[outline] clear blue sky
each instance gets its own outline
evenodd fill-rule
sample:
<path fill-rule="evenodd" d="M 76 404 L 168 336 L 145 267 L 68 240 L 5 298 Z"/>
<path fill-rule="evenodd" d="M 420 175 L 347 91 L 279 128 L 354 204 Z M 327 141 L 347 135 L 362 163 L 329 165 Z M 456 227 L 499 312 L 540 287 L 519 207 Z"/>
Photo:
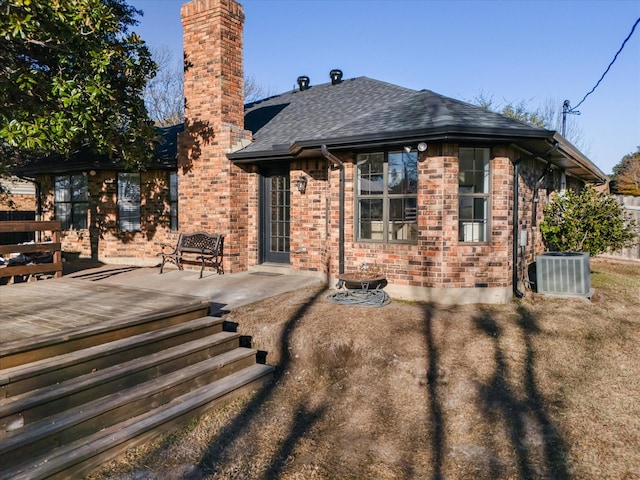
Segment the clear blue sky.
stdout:
<path fill-rule="evenodd" d="M 495 104 L 526 101 L 532 110 L 550 98 L 560 106 L 566 98 L 575 107 L 598 81 L 640 15 L 640 0 L 489 1 L 380 0 L 241 0 L 245 12 L 244 45 L 244 73 L 250 75 L 272 95 L 293 89 L 299 75 L 309 75 L 312 85 L 328 82 L 330 69 L 340 68 L 346 78 L 364 76 L 419 90 L 426 89 L 465 101 L 471 101 L 482 95 L 493 98 Z M 624 155 L 635 151 L 640 144 L 640 24 L 598 88 L 577 108 L 582 114 L 571 118 L 583 133 L 582 150 L 608 175 Z M 130 4 L 145 12 L 136 30 L 152 48 L 170 47 L 177 62 L 182 58 L 181 0 L 129 0 Z"/>

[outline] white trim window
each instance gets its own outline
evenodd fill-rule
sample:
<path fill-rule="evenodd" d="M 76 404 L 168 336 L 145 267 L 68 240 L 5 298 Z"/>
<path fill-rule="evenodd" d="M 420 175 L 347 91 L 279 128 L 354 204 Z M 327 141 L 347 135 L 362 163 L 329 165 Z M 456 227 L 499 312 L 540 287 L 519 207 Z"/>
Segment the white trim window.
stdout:
<path fill-rule="evenodd" d="M 87 177 L 81 174 L 73 175 L 56 176 L 54 180 L 54 215 L 56 219 L 60 221 L 62 230 L 78 230 L 88 228 L 88 184 Z"/>
<path fill-rule="evenodd" d="M 358 241 L 377 241 L 385 243 L 407 243 L 416 242 L 418 237 L 417 215 L 418 161 L 417 152 L 403 152 L 383 152 L 363 153 L 356 156 L 357 175 L 356 190 L 356 237 Z"/>
<path fill-rule="evenodd" d="M 459 222 L 458 241 L 463 242 L 488 242 L 489 199 L 490 195 L 490 148 L 460 148 L 458 157 L 459 163 L 459 186 L 458 190 L 459 200 L 459 211 L 458 218 Z"/>
<path fill-rule="evenodd" d="M 140 173 L 118 173 L 118 196 L 117 200 L 118 206 L 118 218 L 120 231 L 140 231 L 141 217 Z"/>

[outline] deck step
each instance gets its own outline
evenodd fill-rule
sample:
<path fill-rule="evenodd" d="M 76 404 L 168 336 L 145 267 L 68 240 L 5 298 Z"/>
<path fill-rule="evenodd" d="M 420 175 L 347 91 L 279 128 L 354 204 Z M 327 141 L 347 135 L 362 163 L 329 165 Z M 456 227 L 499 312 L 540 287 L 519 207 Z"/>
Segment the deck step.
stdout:
<path fill-rule="evenodd" d="M 239 352 L 231 351 L 130 388 L 84 404 L 77 408 L 55 414 L 29 425 L 28 429 L 7 432 L 0 444 L 0 456 L 4 468 L 12 467 L 18 462 L 43 454 L 53 449 L 77 440 L 141 414 L 150 409 L 154 409 L 192 391 L 221 380 L 228 376 L 228 381 L 233 383 L 237 381 L 234 373 L 255 364 L 255 350 L 252 351 L 253 357 L 244 355 L 244 351 L 252 349 L 239 348 Z"/>
<path fill-rule="evenodd" d="M 22 427 L 60 411 L 73 408 L 115 391 L 122 390 L 218 355 L 239 346 L 240 334 L 231 332 L 221 332 L 195 340 L 155 353 L 70 379 L 63 382 L 13 396 L 6 399 L 0 399 L 0 439 L 3 435 L 2 431 L 10 429 L 10 425 Z M 251 355 L 250 350 L 246 350 L 245 355 Z"/>
<path fill-rule="evenodd" d="M 64 318 L 59 318 L 56 323 L 56 316 L 65 314 L 64 310 L 50 310 L 53 303 L 65 298 L 68 291 L 78 292 L 77 286 L 86 283 L 72 280 L 75 285 L 71 286 L 63 279 L 54 283 L 53 289 L 42 288 L 47 291 L 43 292 L 37 289 L 32 292 L 37 298 L 29 298 L 30 287 L 11 292 L 16 296 L 23 297 L 28 309 L 41 308 L 43 312 L 44 322 L 52 330 L 49 334 L 40 332 L 32 337 L 21 336 L 7 341 L 0 342 L 0 368 L 8 368 L 114 341 L 119 339 L 176 325 L 208 315 L 210 304 L 207 298 L 167 294 L 154 298 L 155 309 L 144 308 L 149 306 L 150 298 L 149 293 L 143 290 L 120 288 L 112 286 L 89 285 L 84 293 L 95 299 L 89 304 L 94 306 L 78 312 L 66 312 L 76 318 L 76 322 L 66 322 Z M 104 309 L 102 305 L 96 306 L 99 301 L 113 301 L 114 294 L 118 296 L 125 306 L 131 304 L 130 310 L 125 307 Z M 9 313 L 9 321 L 19 319 L 24 313 L 18 309 Z M 31 328 L 28 321 L 23 327 L 26 332 Z M 111 312 L 111 316 L 105 318 L 105 311 Z M 143 304 L 143 308 L 137 308 L 138 303 Z"/>
<path fill-rule="evenodd" d="M 106 367 L 157 352 L 204 336 L 222 331 L 224 322 L 221 318 L 208 316 L 188 321 L 183 323 L 94 346 L 21 365 L 0 370 L 0 398 L 9 397 L 62 382 L 68 379 L 93 372 Z"/>
<path fill-rule="evenodd" d="M 154 440 L 206 412 L 232 399 L 249 392 L 270 380 L 273 367 L 260 364 L 253 364 L 228 377 L 217 380 L 175 398 L 168 403 L 72 442 L 66 443 L 56 448 L 51 447 L 39 455 L 22 457 L 22 463 L 4 467 L 0 475 L 0 480 L 36 480 L 48 478 L 78 478 L 119 455 L 129 447 Z"/>

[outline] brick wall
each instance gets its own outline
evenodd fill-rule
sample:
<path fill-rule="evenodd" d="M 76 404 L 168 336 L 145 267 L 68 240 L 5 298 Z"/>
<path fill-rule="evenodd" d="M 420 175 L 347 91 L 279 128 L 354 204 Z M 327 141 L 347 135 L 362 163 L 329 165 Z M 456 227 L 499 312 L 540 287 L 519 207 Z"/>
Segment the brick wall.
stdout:
<path fill-rule="evenodd" d="M 29 211 L 36 212 L 36 199 L 35 195 L 21 194 L 12 194 L 4 198 L 0 197 L 0 210 L 9 211 Z"/>
<path fill-rule="evenodd" d="M 327 212 L 329 208 L 327 201 L 328 160 L 322 158 L 292 162 L 290 171 L 291 185 L 291 196 L 290 219 L 291 228 L 290 249 L 290 259 L 292 269 L 303 271 L 319 272 L 323 274 L 328 273 L 328 233 Z M 303 174 L 307 179 L 307 185 L 304 193 L 299 192 L 296 182 Z M 337 254 L 337 248 L 331 252 Z"/>
<path fill-rule="evenodd" d="M 0 211 L 8 211 L 35 212 L 37 208 L 36 199 L 36 189 L 33 183 L 12 178 L 10 179 L 0 179 Z M 5 189 L 5 193 L 1 192 Z"/>
<path fill-rule="evenodd" d="M 375 263 L 384 265 L 389 283 L 414 287 L 438 288 L 445 287 L 473 288 L 478 287 L 505 287 L 510 285 L 511 248 L 509 239 L 511 220 L 509 209 L 511 190 L 511 164 L 509 158 L 495 156 L 491 161 L 492 186 L 491 243 L 474 245 L 458 243 L 458 176 L 457 145 L 444 145 L 439 148 L 444 154 L 420 153 L 419 160 L 418 221 L 419 235 L 417 244 L 389 244 L 369 242 L 356 242 L 354 223 L 355 192 L 354 183 L 355 167 L 353 163 L 345 163 L 345 242 L 345 271 L 356 271 L 362 263 Z M 333 172 L 330 191 L 332 196 L 330 217 L 331 229 L 331 251 L 334 258 L 338 248 L 338 191 L 337 172 Z M 332 275 L 337 276 L 337 263 L 332 263 Z"/>
<path fill-rule="evenodd" d="M 88 219 L 89 228 L 62 232 L 62 251 L 71 252 L 83 258 L 91 258 L 111 263 L 128 263 L 153 264 L 157 263 L 157 253 L 161 251 L 161 243 L 175 243 L 178 233 L 170 231 L 168 172 L 151 170 L 141 173 L 140 180 L 141 185 L 140 231 L 132 232 L 121 232 L 118 225 L 117 182 L 117 171 L 98 171 L 95 176 L 88 177 L 89 198 Z M 52 219 L 55 213 L 53 200 L 54 176 L 40 176 L 42 194 L 43 218 Z"/>
<path fill-rule="evenodd" d="M 513 161 L 518 158 L 518 153 L 506 147 L 494 147 L 491 151 L 490 243 L 484 244 L 464 244 L 458 241 L 458 173 L 457 144 L 431 145 L 428 151 L 419 155 L 419 182 L 418 213 L 419 235 L 417 244 L 390 244 L 355 241 L 355 167 L 351 153 L 333 152 L 345 163 L 345 272 L 357 271 L 362 263 L 375 263 L 384 265 L 388 281 L 394 285 L 413 288 L 510 289 L 512 284 L 513 246 L 512 236 L 513 222 Z M 292 162 L 291 169 L 292 194 L 291 201 L 291 264 L 294 269 L 328 272 L 331 277 L 338 276 L 339 226 L 339 169 L 329 168 L 324 159 Z M 520 228 L 528 230 L 530 244 L 526 250 L 525 268 L 544 247 L 539 234 L 533 231 L 542 219 L 543 210 L 547 195 L 543 184 L 539 190 L 538 201 L 534 203 L 534 187 L 545 167 L 541 162 L 531 161 L 521 163 L 519 214 Z M 307 190 L 303 195 L 295 189 L 295 182 L 301 174 L 308 176 Z M 531 217 L 536 209 L 536 223 Z"/>
<path fill-rule="evenodd" d="M 179 136 L 178 156 L 179 178 L 178 182 L 179 220 L 181 231 L 203 230 L 208 232 L 225 234 L 225 269 L 230 272 L 246 270 L 252 252 L 246 246 L 255 242 L 248 227 L 255 221 L 249 208 L 250 193 L 255 191 L 256 174 L 244 170 L 231 163 L 226 156 L 239 142 L 250 138 L 250 133 L 244 131 L 242 41 L 244 14 L 240 4 L 232 0 L 196 0 L 183 5 L 181 12 L 184 35 L 185 67 L 184 83 L 185 105 L 185 132 Z"/>

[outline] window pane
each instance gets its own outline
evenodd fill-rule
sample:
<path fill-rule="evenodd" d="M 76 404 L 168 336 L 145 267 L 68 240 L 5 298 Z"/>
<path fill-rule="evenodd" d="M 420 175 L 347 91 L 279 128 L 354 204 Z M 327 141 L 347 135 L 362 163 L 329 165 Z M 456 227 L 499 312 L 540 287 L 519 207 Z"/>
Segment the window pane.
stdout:
<path fill-rule="evenodd" d="M 383 220 L 383 199 L 361 199 L 359 202 L 359 214 L 358 237 L 360 239 L 383 240 L 384 229 Z"/>
<path fill-rule="evenodd" d="M 83 175 L 72 175 L 71 178 L 71 197 L 72 201 L 87 201 L 88 197 L 88 186 L 87 177 Z"/>
<path fill-rule="evenodd" d="M 372 240 L 384 242 L 393 241 L 408 241 L 417 239 L 417 205 L 418 177 L 418 153 L 402 151 L 388 153 L 380 152 L 360 154 L 356 155 L 357 175 L 356 181 L 357 209 L 356 237 L 361 240 Z"/>
<path fill-rule="evenodd" d="M 488 200 L 484 198 L 465 197 L 460 199 L 459 218 L 459 241 L 468 242 L 482 242 L 487 241 L 487 237 Z"/>
<path fill-rule="evenodd" d="M 388 156 L 388 192 L 391 194 L 404 194 L 417 192 L 417 152 L 412 152 L 408 153 L 404 152 L 398 153 L 390 153 Z"/>
<path fill-rule="evenodd" d="M 459 227 L 459 241 L 464 242 L 485 242 L 487 238 L 486 231 L 486 223 L 482 222 L 460 222 Z"/>
<path fill-rule="evenodd" d="M 472 192 L 477 193 L 484 193 L 485 191 L 484 185 L 485 181 L 484 180 L 484 176 L 483 172 L 479 172 L 475 171 L 477 172 L 471 172 L 469 177 L 473 178 L 473 181 Z"/>
<path fill-rule="evenodd" d="M 140 175 L 136 173 L 118 173 L 118 209 L 120 229 L 124 231 L 136 231 L 140 230 Z"/>
<path fill-rule="evenodd" d="M 459 203 L 459 218 L 461 221 L 486 220 L 487 216 L 487 212 L 488 200 L 483 197 L 461 197 Z"/>
<path fill-rule="evenodd" d="M 123 202 L 119 204 L 119 212 L 120 226 L 121 230 L 126 231 L 133 231 L 140 230 L 140 207 L 139 205 L 127 202 Z"/>
<path fill-rule="evenodd" d="M 360 154 L 357 156 L 358 174 L 358 182 L 357 186 L 359 195 L 371 195 L 382 194 L 384 190 L 384 178 L 383 174 L 384 164 L 384 153 L 369 153 L 367 154 Z"/>
<path fill-rule="evenodd" d="M 171 172 L 169 175 L 169 202 L 170 228 L 173 232 L 178 230 L 178 177 L 177 172 Z"/>
<path fill-rule="evenodd" d="M 176 201 L 178 198 L 178 177 L 176 172 L 171 172 L 169 175 L 169 195 L 170 201 Z"/>
<path fill-rule="evenodd" d="M 482 193 L 489 193 L 489 149 L 476 149 L 476 153 L 477 169 L 482 172 L 483 183 L 482 184 Z"/>
<path fill-rule="evenodd" d="M 288 238 L 290 234 L 289 227 L 290 211 L 289 207 L 290 195 L 290 185 L 289 176 L 274 176 L 270 178 L 270 203 L 269 207 L 270 227 L 270 231 L 268 243 L 270 252 L 279 253 L 287 253 L 289 250 L 289 243 Z"/>
<path fill-rule="evenodd" d="M 473 219 L 476 220 L 480 220 L 484 221 L 487 217 L 487 205 L 488 203 L 486 198 L 474 198 Z"/>
<path fill-rule="evenodd" d="M 360 202 L 360 218 L 368 220 L 383 220 L 383 199 L 361 199 Z"/>
<path fill-rule="evenodd" d="M 73 229 L 84 229 L 88 228 L 87 221 L 87 217 L 88 203 L 77 203 L 73 205 Z"/>
<path fill-rule="evenodd" d="M 474 162 L 473 149 L 465 148 L 459 148 L 459 168 L 460 172 L 463 172 L 473 170 Z"/>
<path fill-rule="evenodd" d="M 389 240 L 406 241 L 413 240 L 417 240 L 417 235 L 418 231 L 417 224 L 417 198 L 399 198 L 399 199 L 390 199 L 389 218 L 390 223 L 389 228 Z"/>
<path fill-rule="evenodd" d="M 459 148 L 459 181 L 460 193 L 488 193 L 489 189 L 489 149 L 485 148 Z"/>
<path fill-rule="evenodd" d="M 459 200 L 459 219 L 460 221 L 473 219 L 473 197 L 461 197 Z"/>
<path fill-rule="evenodd" d="M 120 200 L 132 202 L 140 202 L 140 175 L 136 174 L 120 173 L 118 177 L 118 199 Z"/>
<path fill-rule="evenodd" d="M 60 221 L 62 230 L 69 230 L 71 226 L 71 203 L 59 203 L 55 205 L 55 215 L 56 219 Z"/>
<path fill-rule="evenodd" d="M 61 228 L 64 230 L 77 229 L 87 229 L 87 223 L 88 197 L 87 177 L 83 175 L 73 175 L 69 176 L 59 176 L 55 178 L 54 187 L 55 218 L 61 221 Z"/>
<path fill-rule="evenodd" d="M 489 185 L 490 171 L 490 150 L 486 148 L 459 148 L 459 241 L 470 242 L 484 242 L 488 240 L 488 199 L 487 195 L 490 191 Z"/>
<path fill-rule="evenodd" d="M 177 231 L 178 229 L 178 214 L 177 209 L 178 205 L 175 202 L 171 204 L 170 209 L 170 227 L 171 231 Z"/>
<path fill-rule="evenodd" d="M 66 202 L 71 200 L 70 191 L 70 176 L 63 176 L 61 177 L 55 177 L 55 185 L 54 202 Z"/>

